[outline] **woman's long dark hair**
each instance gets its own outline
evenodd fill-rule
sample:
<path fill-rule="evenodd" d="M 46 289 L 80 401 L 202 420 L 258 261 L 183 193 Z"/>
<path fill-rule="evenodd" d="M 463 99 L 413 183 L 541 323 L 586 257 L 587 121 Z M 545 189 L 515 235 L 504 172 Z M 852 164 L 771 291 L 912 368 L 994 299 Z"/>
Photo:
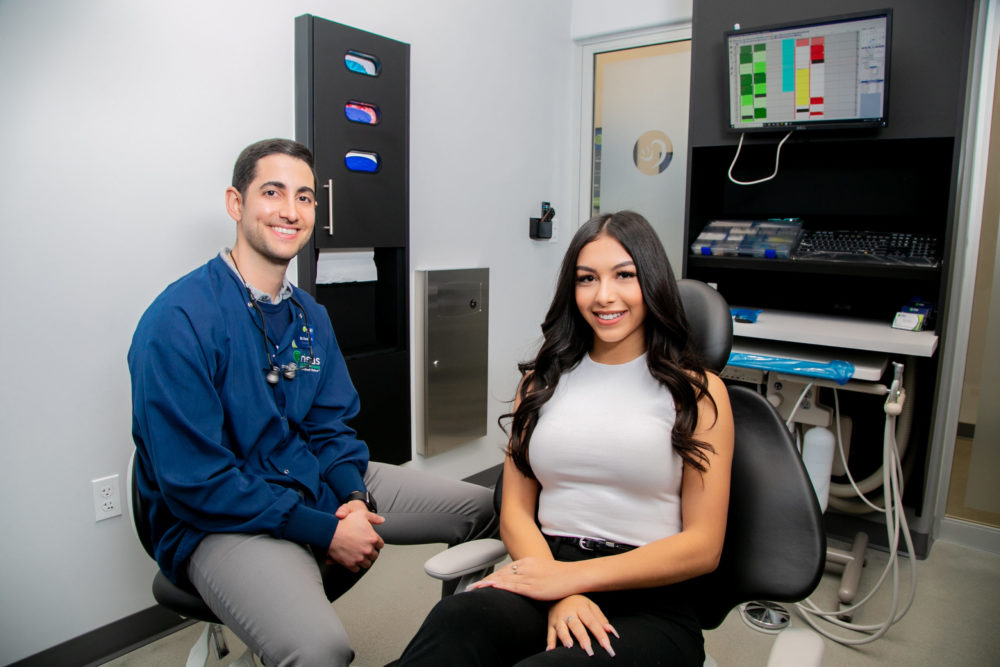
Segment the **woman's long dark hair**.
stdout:
<path fill-rule="evenodd" d="M 593 345 L 594 332 L 577 307 L 575 297 L 577 259 L 582 248 L 604 233 L 618 241 L 632 258 L 647 311 L 644 328 L 648 368 L 651 374 L 670 391 L 676 406 L 676 418 L 671 437 L 672 445 L 686 464 L 702 472 L 707 470 L 707 451 L 714 451 L 710 445 L 694 438 L 693 433 L 698 421 L 698 402 L 709 393 L 704 365 L 690 340 L 689 328 L 669 261 L 654 230 L 642 216 L 630 211 L 596 216 L 580 227 L 570 243 L 561 266 L 553 299 L 542 326 L 543 342 L 535 360 L 519 364 L 522 380 L 518 389 L 519 403 L 515 410 L 500 417 L 500 421 L 510 420 L 511 429 L 508 452 L 519 471 L 534 479 L 529 460 L 529 441 L 537 423 L 540 408 L 551 398 L 562 374 L 574 368 Z"/>

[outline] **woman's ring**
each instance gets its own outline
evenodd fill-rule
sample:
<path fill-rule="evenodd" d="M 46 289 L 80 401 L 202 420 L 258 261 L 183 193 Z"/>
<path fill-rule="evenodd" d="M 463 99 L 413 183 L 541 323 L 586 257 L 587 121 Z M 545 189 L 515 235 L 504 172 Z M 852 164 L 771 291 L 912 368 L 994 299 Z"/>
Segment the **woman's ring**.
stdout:
<path fill-rule="evenodd" d="M 518 565 L 515 563 L 513 563 L 512 566 L 512 571 L 515 575 L 518 574 Z"/>
<path fill-rule="evenodd" d="M 566 617 L 565 623 L 568 625 L 570 622 L 574 617 L 575 616 L 571 615 Z"/>

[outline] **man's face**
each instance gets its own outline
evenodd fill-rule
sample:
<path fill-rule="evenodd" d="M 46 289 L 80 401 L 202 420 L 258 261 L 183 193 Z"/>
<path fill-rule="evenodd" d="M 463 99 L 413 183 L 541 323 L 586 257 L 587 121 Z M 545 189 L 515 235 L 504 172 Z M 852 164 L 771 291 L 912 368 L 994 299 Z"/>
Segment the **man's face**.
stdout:
<path fill-rule="evenodd" d="M 283 154 L 271 154 L 257 161 L 255 177 L 243 195 L 231 186 L 227 191 L 227 209 L 237 224 L 237 241 L 240 247 L 271 263 L 285 265 L 302 249 L 310 237 L 314 226 L 316 201 L 312 171 L 305 161 Z"/>

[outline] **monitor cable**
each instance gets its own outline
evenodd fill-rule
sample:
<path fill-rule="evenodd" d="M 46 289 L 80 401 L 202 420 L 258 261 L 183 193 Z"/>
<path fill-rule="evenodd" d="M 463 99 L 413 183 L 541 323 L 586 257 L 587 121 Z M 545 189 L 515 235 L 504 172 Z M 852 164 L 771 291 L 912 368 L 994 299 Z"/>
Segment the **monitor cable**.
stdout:
<path fill-rule="evenodd" d="M 770 176 L 752 181 L 740 181 L 733 177 L 732 173 L 740 154 L 745 136 L 745 133 L 741 133 L 736 153 L 728 171 L 728 177 L 730 181 L 737 185 L 746 186 L 758 184 L 769 181 L 776 177 L 778 171 L 781 148 L 794 131 L 794 129 L 789 131 L 779 143 L 776 150 L 774 171 Z"/>

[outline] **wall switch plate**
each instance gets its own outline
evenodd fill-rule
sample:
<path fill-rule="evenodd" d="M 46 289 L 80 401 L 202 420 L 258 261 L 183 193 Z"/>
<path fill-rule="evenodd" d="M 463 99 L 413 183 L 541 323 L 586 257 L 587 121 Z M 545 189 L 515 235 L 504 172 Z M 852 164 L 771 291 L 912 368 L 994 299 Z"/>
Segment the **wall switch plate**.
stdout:
<path fill-rule="evenodd" d="M 99 521 L 122 515 L 119 475 L 115 474 L 92 480 L 92 486 L 95 514 L 95 520 Z"/>

